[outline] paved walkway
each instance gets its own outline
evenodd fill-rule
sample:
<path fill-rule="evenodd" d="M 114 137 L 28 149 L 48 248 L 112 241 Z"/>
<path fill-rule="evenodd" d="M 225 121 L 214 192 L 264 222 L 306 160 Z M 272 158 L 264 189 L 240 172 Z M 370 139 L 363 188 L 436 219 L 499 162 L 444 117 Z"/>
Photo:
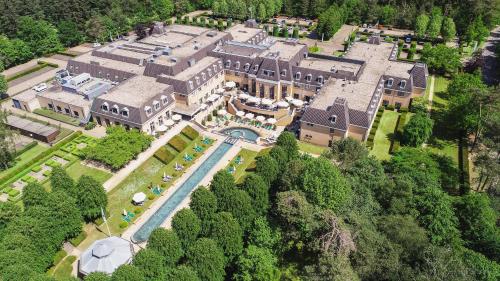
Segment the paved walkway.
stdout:
<path fill-rule="evenodd" d="M 170 130 L 158 139 L 154 140 L 150 147 L 145 151 L 138 155 L 137 159 L 131 161 L 123 168 L 117 172 L 109 179 L 103 184 L 103 185 L 107 193 L 110 191 L 121 182 L 132 172 L 148 159 L 153 156 L 156 151 L 162 146 L 166 144 L 172 137 L 180 133 L 183 128 L 188 124 L 186 121 L 181 121 L 170 129 Z"/>
<path fill-rule="evenodd" d="M 428 116 L 430 117 L 432 109 L 433 102 L 434 90 L 435 76 L 431 74 L 430 85 L 428 100 Z"/>

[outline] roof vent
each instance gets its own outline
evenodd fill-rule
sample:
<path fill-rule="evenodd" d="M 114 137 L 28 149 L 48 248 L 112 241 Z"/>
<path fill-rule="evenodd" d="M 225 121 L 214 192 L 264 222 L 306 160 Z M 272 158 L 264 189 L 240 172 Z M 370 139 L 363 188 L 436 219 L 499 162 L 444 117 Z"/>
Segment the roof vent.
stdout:
<path fill-rule="evenodd" d="M 177 58 L 173 57 L 169 60 L 171 60 L 171 62 L 177 62 L 178 61 Z"/>

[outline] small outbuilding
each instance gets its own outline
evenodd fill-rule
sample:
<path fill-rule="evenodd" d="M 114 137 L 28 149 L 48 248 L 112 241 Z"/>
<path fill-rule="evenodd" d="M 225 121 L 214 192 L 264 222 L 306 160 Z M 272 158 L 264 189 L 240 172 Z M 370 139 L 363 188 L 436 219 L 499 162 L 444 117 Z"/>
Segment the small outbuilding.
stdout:
<path fill-rule="evenodd" d="M 8 115 L 6 119 L 6 123 L 11 129 L 16 130 L 22 135 L 30 137 L 40 141 L 46 142 L 48 143 L 54 141 L 59 133 L 59 129 L 40 123 L 36 122 L 13 115 Z"/>
<path fill-rule="evenodd" d="M 93 272 L 101 272 L 110 275 L 120 266 L 131 262 L 134 255 L 133 245 L 128 241 L 119 237 L 114 236 L 95 241 L 90 247 L 81 254 L 78 266 L 78 273 L 81 278 Z"/>

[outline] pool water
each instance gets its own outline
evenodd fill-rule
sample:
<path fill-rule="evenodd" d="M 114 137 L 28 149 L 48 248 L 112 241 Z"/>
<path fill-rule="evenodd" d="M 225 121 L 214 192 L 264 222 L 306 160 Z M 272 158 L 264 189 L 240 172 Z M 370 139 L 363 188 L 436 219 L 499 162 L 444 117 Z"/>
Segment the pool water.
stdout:
<path fill-rule="evenodd" d="M 229 128 L 222 130 L 222 134 L 223 133 L 230 136 L 234 138 L 243 138 L 249 141 L 253 142 L 257 142 L 258 137 L 259 139 L 259 134 L 256 132 L 250 129 L 241 127 L 237 127 L 235 128 Z"/>
<path fill-rule="evenodd" d="M 232 144 L 226 143 L 222 143 L 191 175 L 161 206 L 134 234 L 132 237 L 133 241 L 138 243 L 147 241 L 152 231 L 163 223 L 172 213 L 175 209 L 199 184 L 206 175 L 220 160 L 232 146 Z"/>

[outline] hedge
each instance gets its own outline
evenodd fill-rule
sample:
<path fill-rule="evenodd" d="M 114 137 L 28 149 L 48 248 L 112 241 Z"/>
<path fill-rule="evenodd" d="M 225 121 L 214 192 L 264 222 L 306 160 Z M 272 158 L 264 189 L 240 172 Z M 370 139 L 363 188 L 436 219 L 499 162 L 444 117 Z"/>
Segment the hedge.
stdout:
<path fill-rule="evenodd" d="M 59 150 L 63 146 L 68 143 L 74 140 L 74 139 L 82 134 L 79 130 L 59 142 L 58 143 L 42 153 L 41 153 L 35 157 L 29 162 L 14 169 L 0 178 L 0 183 L 3 187 L 7 184 L 14 182 L 20 178 L 27 174 L 31 171 L 31 167 L 39 164 L 49 159 L 55 151 Z"/>
<path fill-rule="evenodd" d="M 403 133 L 404 128 L 408 114 L 407 115 L 407 111 L 403 112 L 402 113 L 398 118 L 394 134 L 394 137 L 390 147 L 389 152 L 391 154 L 398 151 L 400 149 L 401 145 L 401 141 Z"/>
<path fill-rule="evenodd" d="M 40 172 L 42 168 L 39 164 L 38 166 L 33 167 L 31 170 L 36 173 L 36 172 Z"/>
<path fill-rule="evenodd" d="M 53 264 L 53 265 L 57 265 L 65 256 L 66 258 L 67 253 L 65 252 L 67 251 L 61 250 L 57 252 L 54 257 Z"/>
<path fill-rule="evenodd" d="M 81 231 L 79 235 L 69 240 L 69 241 L 73 246 L 77 247 L 87 236 L 86 232 L 85 231 Z"/>
<path fill-rule="evenodd" d="M 180 152 L 185 149 L 187 145 L 186 142 L 179 136 L 177 135 L 173 137 L 168 143 L 169 144 L 176 150 L 179 152 Z"/>
<path fill-rule="evenodd" d="M 24 71 L 18 73 L 6 79 L 7 83 L 8 82 L 18 79 L 22 77 L 40 70 L 51 65 L 47 63 L 39 62 L 38 65 L 35 66 Z"/>
<path fill-rule="evenodd" d="M 157 150 L 154 155 L 154 157 L 155 157 L 163 163 L 166 164 L 170 163 L 175 157 L 165 146 L 163 146 Z"/>
<path fill-rule="evenodd" d="M 181 132 L 185 135 L 190 139 L 192 140 L 196 139 L 199 135 L 198 131 L 197 131 L 191 127 L 190 126 L 186 126 Z"/>
<path fill-rule="evenodd" d="M 34 141 L 26 145 L 21 149 L 17 151 L 16 152 L 16 156 L 20 156 L 21 155 L 25 152 L 38 145 L 38 142 L 36 141 Z"/>

